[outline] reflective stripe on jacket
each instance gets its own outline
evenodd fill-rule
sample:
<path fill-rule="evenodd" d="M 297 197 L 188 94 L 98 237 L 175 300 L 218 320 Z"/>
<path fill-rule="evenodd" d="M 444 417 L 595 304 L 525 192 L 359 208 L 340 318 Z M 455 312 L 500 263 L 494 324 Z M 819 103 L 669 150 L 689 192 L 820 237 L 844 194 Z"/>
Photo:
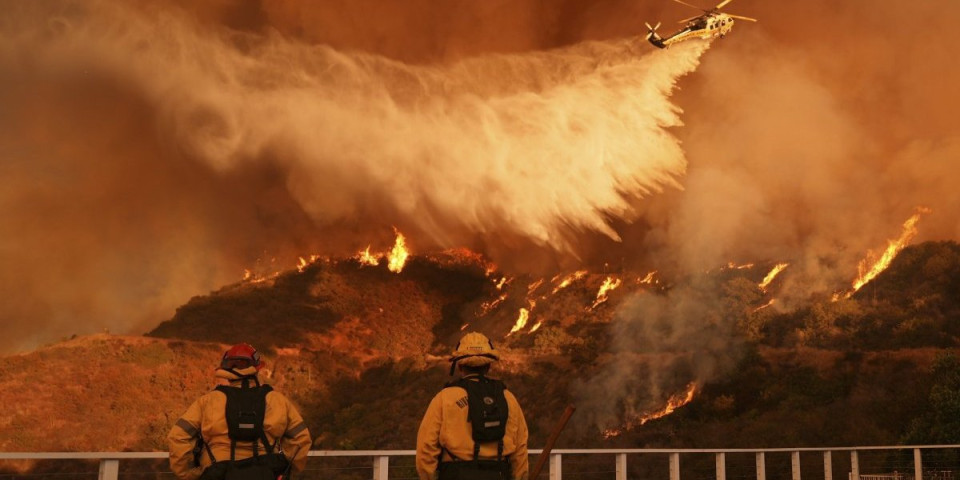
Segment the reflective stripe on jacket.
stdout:
<path fill-rule="evenodd" d="M 194 467 L 193 454 L 197 433 L 202 434 L 217 461 L 230 460 L 230 442 L 227 422 L 225 417 L 226 397 L 224 393 L 214 390 L 196 400 L 170 430 L 167 439 L 170 452 L 170 466 L 174 474 L 182 480 L 196 480 L 207 466 L 212 463 L 205 448 L 201 455 L 201 467 Z M 303 471 L 311 444 L 310 434 L 301 416 L 294 405 L 281 393 L 274 391 L 267 393 L 264 423 L 264 431 L 271 444 L 281 437 L 280 445 L 288 459 L 294 454 L 292 472 Z M 248 442 L 237 442 L 235 456 L 237 460 L 252 457 L 252 444 Z M 258 443 L 258 453 L 265 453 L 264 447 Z M 238 382 L 230 382 L 231 386 L 240 388 Z"/>
<path fill-rule="evenodd" d="M 441 447 L 460 460 L 473 460 L 474 442 L 472 436 L 472 427 L 468 416 L 467 391 L 460 387 L 446 387 L 432 399 L 419 428 L 417 439 L 416 466 L 420 480 L 432 480 L 437 478 L 438 459 L 442 451 Z M 528 456 L 527 451 L 528 429 L 520 405 L 512 393 L 506 389 L 505 394 L 509 413 L 503 443 L 503 456 L 509 456 L 514 480 L 526 480 L 528 475 Z M 481 459 L 497 459 L 497 442 L 481 443 L 479 455 Z M 444 454 L 444 461 L 449 460 L 449 456 Z"/>

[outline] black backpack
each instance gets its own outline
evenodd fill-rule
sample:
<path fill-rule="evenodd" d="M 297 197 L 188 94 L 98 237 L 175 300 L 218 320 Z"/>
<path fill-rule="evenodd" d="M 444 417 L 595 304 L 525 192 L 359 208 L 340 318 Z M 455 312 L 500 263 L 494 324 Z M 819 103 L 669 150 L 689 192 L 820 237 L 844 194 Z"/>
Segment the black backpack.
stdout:
<path fill-rule="evenodd" d="M 225 412 L 228 429 L 228 435 L 231 441 L 230 460 L 217 462 L 207 445 L 206 450 L 214 464 L 205 471 L 202 479 L 251 480 L 275 480 L 277 476 L 288 470 L 289 463 L 282 452 L 273 452 L 278 442 L 271 445 L 263 429 L 267 394 L 273 390 L 270 385 L 262 385 L 254 378 L 257 386 L 251 387 L 245 377 L 241 388 L 220 385 L 216 389 L 227 396 Z M 252 444 L 253 457 L 239 461 L 235 459 L 236 442 L 247 442 Z M 259 450 L 262 443 L 265 454 L 261 455 Z"/>
<path fill-rule="evenodd" d="M 447 384 L 447 387 L 459 386 L 467 391 L 468 417 L 472 427 L 472 437 L 474 441 L 474 461 L 462 462 L 445 462 L 440 464 L 440 479 L 493 479 L 510 478 L 511 469 L 508 459 L 503 458 L 504 438 L 509 411 L 504 392 L 507 388 L 502 381 L 481 376 L 462 378 Z M 497 460 L 479 460 L 480 444 L 494 441 L 498 443 Z"/>

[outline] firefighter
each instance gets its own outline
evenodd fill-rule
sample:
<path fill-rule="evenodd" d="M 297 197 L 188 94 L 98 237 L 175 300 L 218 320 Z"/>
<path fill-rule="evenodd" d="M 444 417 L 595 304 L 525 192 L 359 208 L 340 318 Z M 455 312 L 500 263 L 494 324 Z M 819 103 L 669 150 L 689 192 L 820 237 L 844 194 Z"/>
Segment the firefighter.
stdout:
<path fill-rule="evenodd" d="M 264 365 L 259 353 L 250 345 L 242 343 L 233 346 L 224 353 L 215 374 L 218 386 L 195 401 L 171 429 L 167 437 L 170 453 L 170 468 L 180 480 L 216 480 L 224 477 L 228 464 L 238 471 L 251 465 L 273 471 L 273 477 L 303 471 L 311 443 L 310 434 L 303 419 L 293 404 L 282 394 L 259 382 L 258 373 Z M 245 415 L 244 411 L 263 415 L 262 423 L 233 419 Z"/>
<path fill-rule="evenodd" d="M 436 394 L 429 405 L 419 428 L 417 439 L 416 466 L 420 480 L 456 480 L 461 478 L 501 480 L 527 480 L 529 467 L 527 450 L 528 430 L 520 405 L 514 395 L 499 381 L 486 376 L 494 362 L 499 360 L 499 354 L 489 339 L 481 333 L 471 332 L 463 336 L 451 356 L 451 376 L 456 368 L 462 376 Z"/>

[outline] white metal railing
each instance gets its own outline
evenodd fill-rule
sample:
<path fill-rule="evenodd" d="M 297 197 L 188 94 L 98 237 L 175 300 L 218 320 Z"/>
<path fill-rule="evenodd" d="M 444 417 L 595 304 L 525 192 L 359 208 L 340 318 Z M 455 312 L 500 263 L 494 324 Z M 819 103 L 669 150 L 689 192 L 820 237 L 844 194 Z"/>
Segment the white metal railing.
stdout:
<path fill-rule="evenodd" d="M 615 480 L 627 480 L 627 455 L 659 454 L 668 456 L 669 480 L 681 480 L 680 454 L 714 454 L 716 467 L 716 480 L 726 480 L 727 467 L 725 455 L 733 453 L 755 454 L 756 480 L 767 480 L 766 455 L 770 453 L 789 453 L 791 458 L 791 480 L 801 480 L 800 452 L 821 452 L 823 459 L 823 480 L 833 480 L 833 453 L 847 453 L 850 457 L 849 480 L 876 480 L 894 478 L 888 472 L 868 475 L 860 473 L 859 453 L 886 450 L 913 450 L 913 475 L 895 474 L 898 478 L 908 478 L 914 480 L 925 480 L 921 451 L 951 449 L 960 451 L 960 445 L 922 445 L 918 446 L 872 446 L 825 448 L 712 449 L 557 449 L 550 451 L 548 480 L 562 480 L 562 456 L 612 454 L 615 458 Z M 119 464 L 120 460 L 143 459 L 160 459 L 169 457 L 166 452 L 0 452 L 0 460 L 99 460 L 99 480 L 117 480 L 119 475 Z M 310 457 L 372 457 L 372 480 L 389 480 L 389 458 L 394 457 L 412 457 L 416 453 L 412 450 L 386 450 L 348 451 L 321 450 L 308 452 Z M 941 480 L 943 472 L 935 478 L 928 473 L 926 480 Z M 542 454 L 542 450 L 529 450 L 532 455 Z"/>

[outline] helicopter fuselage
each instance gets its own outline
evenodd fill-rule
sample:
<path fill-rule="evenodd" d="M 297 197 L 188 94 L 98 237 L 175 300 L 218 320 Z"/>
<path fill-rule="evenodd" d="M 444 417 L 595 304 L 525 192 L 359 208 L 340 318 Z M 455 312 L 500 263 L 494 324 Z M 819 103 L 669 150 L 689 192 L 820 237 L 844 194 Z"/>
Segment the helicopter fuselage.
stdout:
<path fill-rule="evenodd" d="M 709 13 L 688 21 L 685 28 L 665 38 L 661 37 L 653 31 L 648 37 L 650 43 L 660 48 L 666 48 L 673 44 L 694 38 L 707 39 L 724 36 L 733 28 L 734 18 L 722 13 Z"/>

